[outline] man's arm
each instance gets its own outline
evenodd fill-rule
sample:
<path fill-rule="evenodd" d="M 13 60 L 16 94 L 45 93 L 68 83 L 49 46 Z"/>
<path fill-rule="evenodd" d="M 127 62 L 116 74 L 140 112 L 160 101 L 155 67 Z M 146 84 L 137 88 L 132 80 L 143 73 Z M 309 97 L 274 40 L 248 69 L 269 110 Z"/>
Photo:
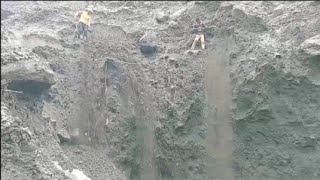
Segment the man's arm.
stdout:
<path fill-rule="evenodd" d="M 76 14 L 75 18 L 80 18 L 81 14 L 85 11 L 78 11 Z"/>
<path fill-rule="evenodd" d="M 90 27 L 91 23 L 91 17 L 89 17 L 88 22 L 88 27 Z"/>

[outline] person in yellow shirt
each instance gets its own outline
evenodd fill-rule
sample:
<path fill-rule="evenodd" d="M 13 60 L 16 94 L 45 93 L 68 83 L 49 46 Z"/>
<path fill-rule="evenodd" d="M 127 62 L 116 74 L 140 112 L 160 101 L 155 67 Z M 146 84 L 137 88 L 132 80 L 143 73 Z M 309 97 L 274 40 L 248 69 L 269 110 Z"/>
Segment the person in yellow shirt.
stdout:
<path fill-rule="evenodd" d="M 90 26 L 91 20 L 91 16 L 93 13 L 92 9 L 88 8 L 84 11 L 81 11 L 76 14 L 76 18 L 80 18 L 79 20 L 78 27 L 78 31 L 79 35 L 78 38 L 83 39 L 87 39 L 87 33 Z"/>
<path fill-rule="evenodd" d="M 203 27 L 204 28 L 208 27 L 204 24 L 202 22 L 199 17 L 198 19 L 197 17 L 195 25 L 193 25 L 193 30 L 196 34 L 196 35 L 193 42 L 191 49 L 193 50 L 194 49 L 196 45 L 200 38 L 201 44 L 202 49 L 205 49 L 205 43 L 203 31 Z"/>

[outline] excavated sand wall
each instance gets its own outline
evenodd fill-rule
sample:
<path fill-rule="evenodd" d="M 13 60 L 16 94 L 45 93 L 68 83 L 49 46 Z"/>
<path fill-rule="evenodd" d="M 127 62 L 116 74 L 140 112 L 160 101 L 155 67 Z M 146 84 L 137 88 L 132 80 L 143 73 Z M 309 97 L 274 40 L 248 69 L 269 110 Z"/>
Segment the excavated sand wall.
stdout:
<path fill-rule="evenodd" d="M 263 179 L 267 180 L 284 179 L 296 180 L 305 179 L 315 180 L 320 178 L 320 133 L 320 78 L 320 10 L 318 1 L 300 2 L 142 2 L 38 2 L 1 2 L 1 178 L 22 179 L 67 179 L 66 175 L 56 167 L 57 161 L 63 170 L 78 169 L 92 179 L 142 179 L 155 180 L 206 179 L 247 180 Z M 88 42 L 74 39 L 74 13 L 88 6 L 94 8 L 94 17 Z M 189 32 L 194 19 L 200 16 L 209 27 L 205 32 L 206 50 L 189 51 L 194 35 Z"/>

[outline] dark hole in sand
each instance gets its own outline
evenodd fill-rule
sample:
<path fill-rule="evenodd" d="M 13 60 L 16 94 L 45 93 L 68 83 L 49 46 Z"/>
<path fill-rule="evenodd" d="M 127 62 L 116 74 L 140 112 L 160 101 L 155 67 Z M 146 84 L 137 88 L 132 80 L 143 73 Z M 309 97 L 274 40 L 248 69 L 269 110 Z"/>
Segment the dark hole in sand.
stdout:
<path fill-rule="evenodd" d="M 7 85 L 9 90 L 10 90 L 22 92 L 24 94 L 34 96 L 39 96 L 49 89 L 51 85 L 48 83 L 38 81 L 30 80 L 16 80 Z"/>
<path fill-rule="evenodd" d="M 120 81 L 120 74 L 119 70 L 112 60 L 110 60 L 108 59 L 105 63 L 107 78 L 107 85 L 116 84 Z"/>
<path fill-rule="evenodd" d="M 310 63 L 311 67 L 313 67 L 315 69 L 320 70 L 320 55 L 317 55 L 310 57 Z"/>

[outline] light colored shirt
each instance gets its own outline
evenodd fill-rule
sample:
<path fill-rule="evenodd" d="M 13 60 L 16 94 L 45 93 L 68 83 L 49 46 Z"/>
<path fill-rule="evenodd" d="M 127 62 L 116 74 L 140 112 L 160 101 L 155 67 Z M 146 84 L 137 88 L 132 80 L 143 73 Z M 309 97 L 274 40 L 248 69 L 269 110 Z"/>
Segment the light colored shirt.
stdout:
<path fill-rule="evenodd" d="M 79 21 L 89 26 L 90 26 L 90 24 L 91 16 L 87 13 L 89 12 L 84 11 L 82 12 L 81 13 L 80 20 Z"/>

